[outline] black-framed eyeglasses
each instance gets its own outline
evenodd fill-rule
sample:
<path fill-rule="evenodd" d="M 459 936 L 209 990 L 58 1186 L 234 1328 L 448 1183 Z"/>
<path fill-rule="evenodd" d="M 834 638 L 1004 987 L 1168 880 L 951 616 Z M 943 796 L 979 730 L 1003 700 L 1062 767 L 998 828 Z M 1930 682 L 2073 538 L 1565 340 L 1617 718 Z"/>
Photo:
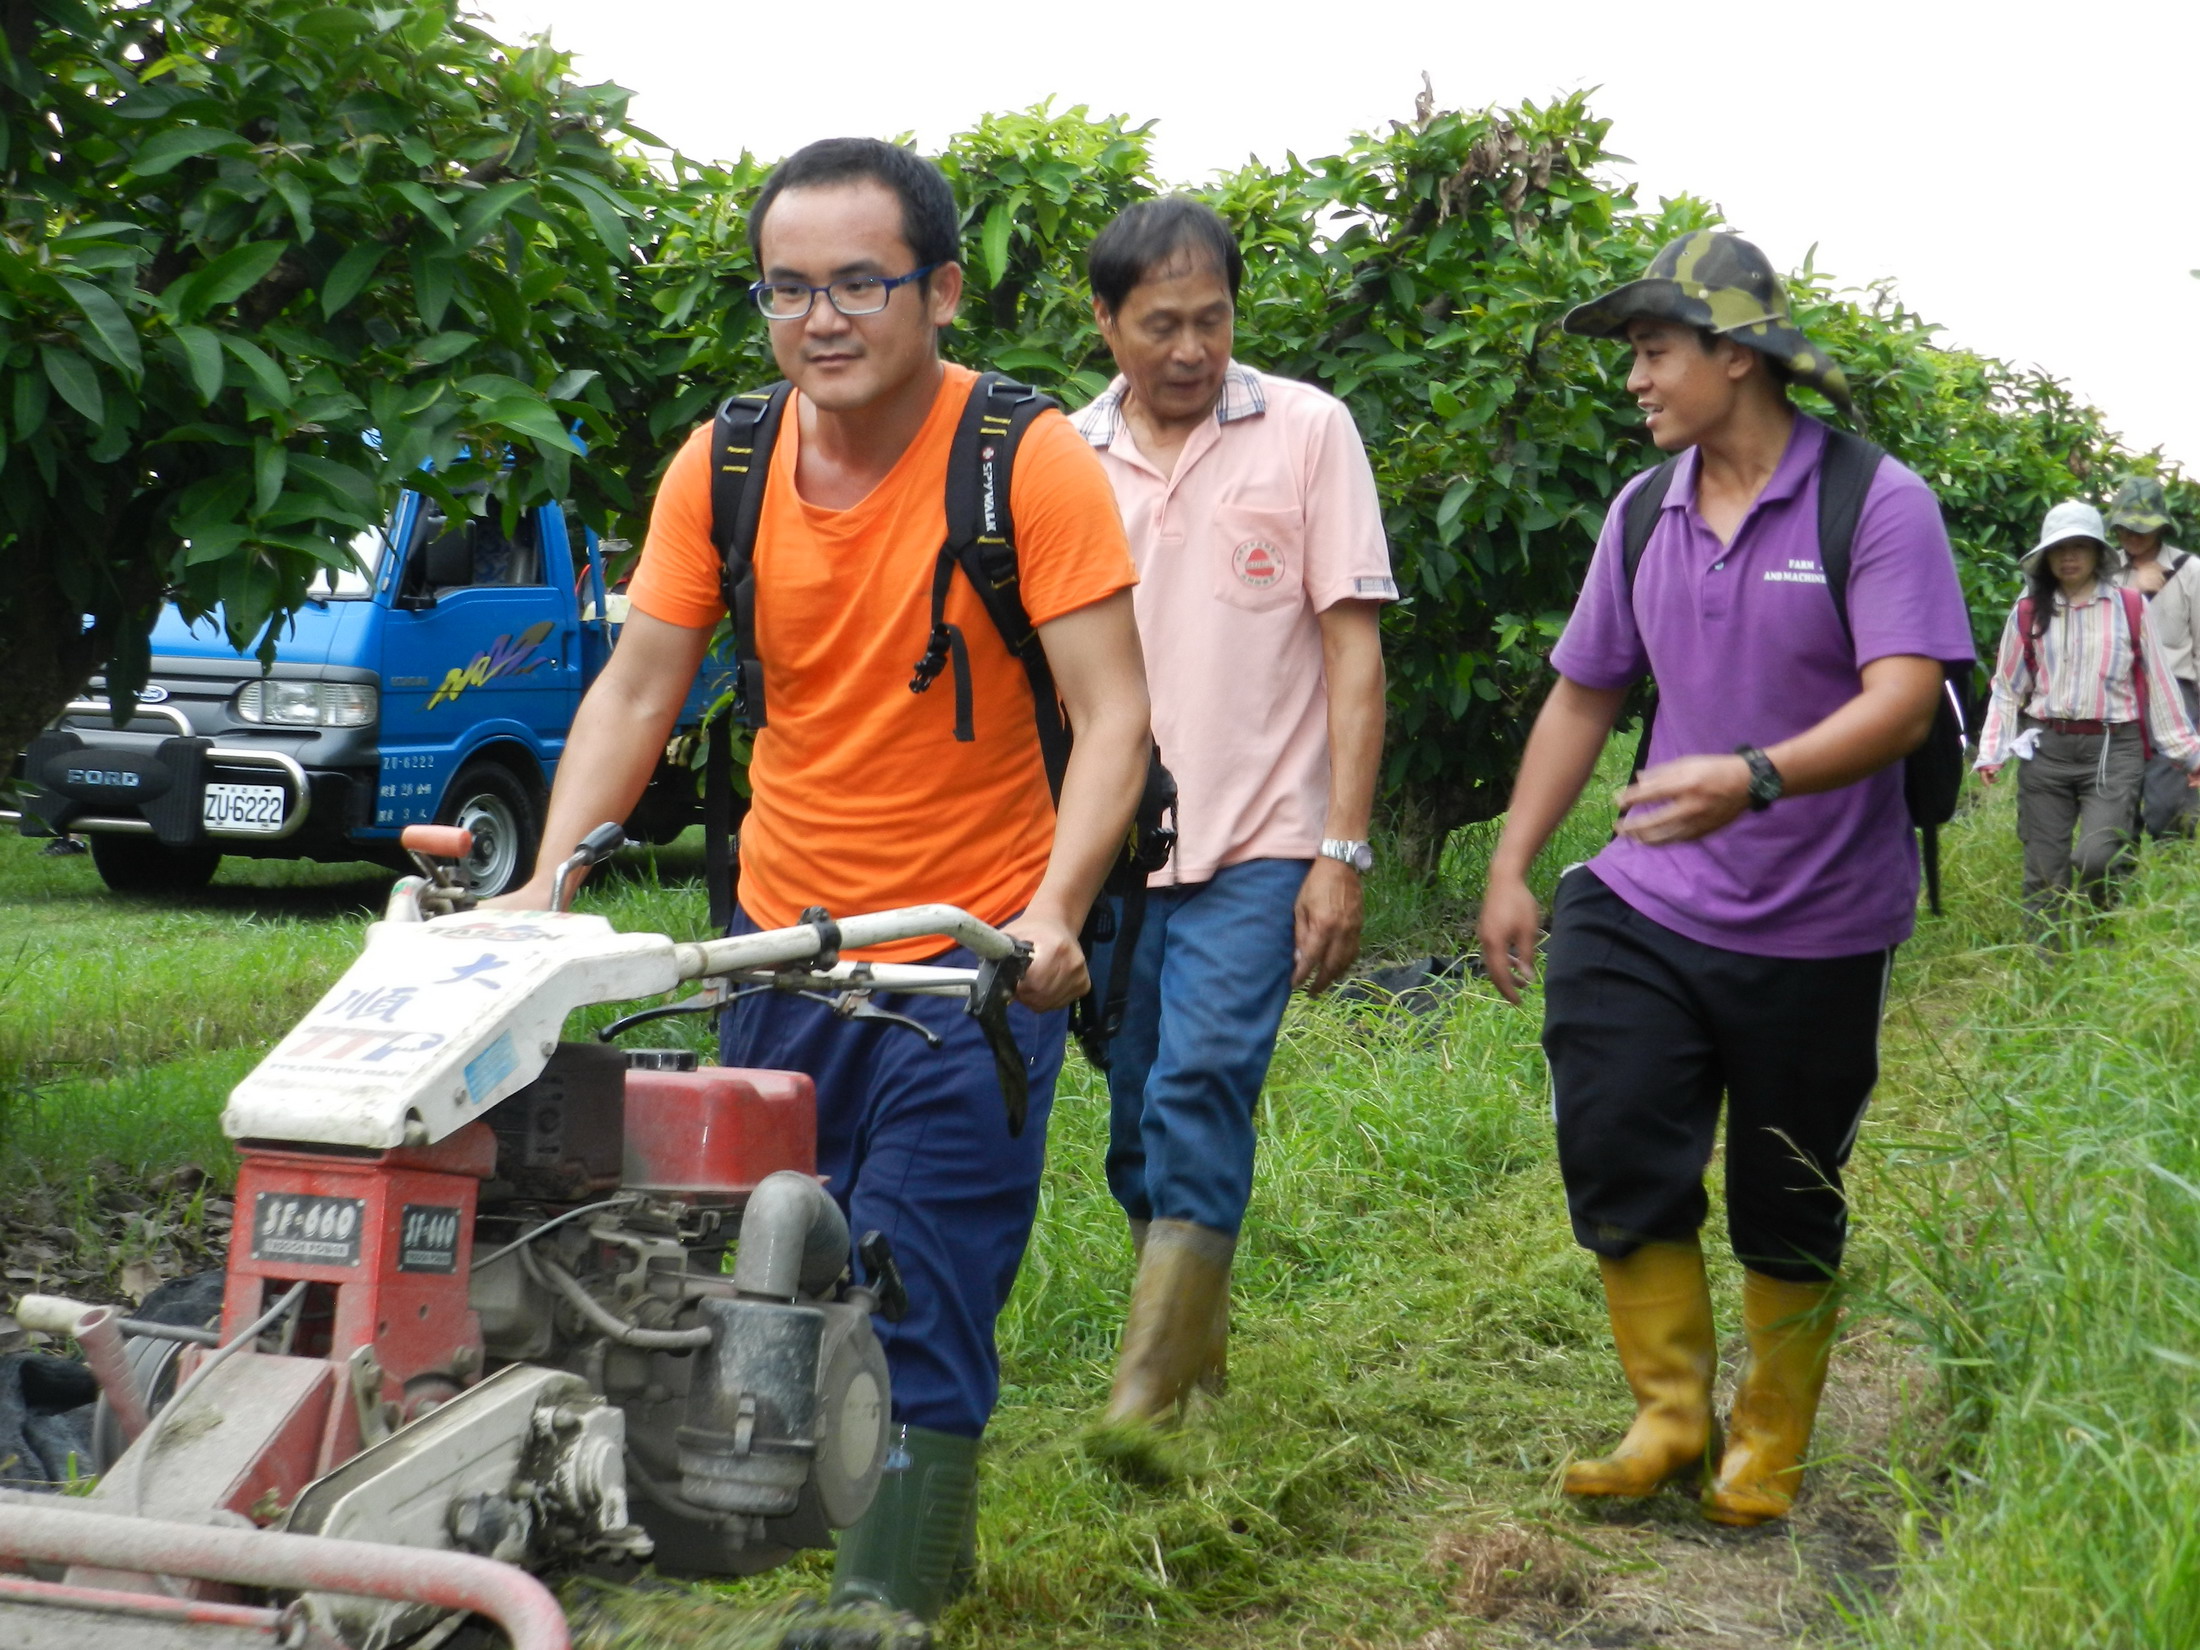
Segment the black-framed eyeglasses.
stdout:
<path fill-rule="evenodd" d="M 896 278 L 868 275 L 847 277 L 820 285 L 788 280 L 759 280 L 748 288 L 760 311 L 771 321 L 799 320 L 811 312 L 817 293 L 825 293 L 835 310 L 843 316 L 862 317 L 885 311 L 894 288 L 922 280 L 941 266 L 933 262 Z"/>

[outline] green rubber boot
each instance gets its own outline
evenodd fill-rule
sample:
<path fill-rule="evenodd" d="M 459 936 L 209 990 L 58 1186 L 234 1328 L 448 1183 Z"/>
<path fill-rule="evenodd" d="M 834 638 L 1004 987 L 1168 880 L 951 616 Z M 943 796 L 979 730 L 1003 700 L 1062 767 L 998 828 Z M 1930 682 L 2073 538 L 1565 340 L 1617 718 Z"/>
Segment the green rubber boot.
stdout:
<path fill-rule="evenodd" d="M 912 1426 L 896 1426 L 876 1498 L 860 1520 L 840 1534 L 830 1600 L 833 1607 L 866 1601 L 906 1613 L 931 1624 L 972 1578 L 979 1441 Z"/>

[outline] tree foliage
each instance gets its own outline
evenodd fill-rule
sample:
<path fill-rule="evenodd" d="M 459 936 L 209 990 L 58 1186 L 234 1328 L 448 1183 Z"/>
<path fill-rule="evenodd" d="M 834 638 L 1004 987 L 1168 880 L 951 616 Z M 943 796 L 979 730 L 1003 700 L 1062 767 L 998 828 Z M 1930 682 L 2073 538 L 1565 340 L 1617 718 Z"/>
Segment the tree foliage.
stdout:
<path fill-rule="evenodd" d="M 368 6 L 299 0 L 0 0 L 0 539 L 15 575 L 0 591 L 0 615 L 22 663 L 0 690 L 0 734 L 18 745 L 110 653 L 125 688 L 143 675 L 145 633 L 165 591 L 194 615 L 219 606 L 238 645 L 270 641 L 313 577 L 410 480 L 477 509 L 569 496 L 595 526 L 635 537 L 656 471 L 718 396 L 775 375 L 749 284 L 745 211 L 768 167 L 750 154 L 720 165 L 671 154 L 626 123 L 624 90 L 577 85 L 547 46 L 499 46 L 440 0 Z M 1405 600 L 1384 615 L 1393 707 L 1384 786 L 1394 826 L 1426 865 L 1452 828 L 1498 812 L 1609 498 L 1651 456 L 1624 388 L 1620 352 L 1558 331 L 1566 308 L 1640 271 L 1658 244 L 1717 215 L 1688 197 L 1645 206 L 1610 176 L 1606 124 L 1575 96 L 1511 110 L 1418 113 L 1322 158 L 1232 172 L 1199 190 L 1236 226 L 1248 256 L 1237 348 L 1247 362 L 1324 385 L 1350 405 L 1372 458 Z M 1991 641 L 2013 591 L 2014 556 L 2055 499 L 2104 492 L 2128 468 L 2161 470 L 2188 512 L 2200 499 L 2159 457 L 2124 452 L 2099 415 L 2047 375 L 1941 345 L 1887 284 L 1845 291 L 1806 261 L 1791 283 L 1800 317 L 1846 365 L 1875 437 L 1935 485 L 1947 513 L 1982 641 Z M 957 359 L 1010 370 L 1080 406 L 1109 379 L 1083 276 L 1084 248 L 1123 204 L 1161 190 L 1147 146 L 1151 126 L 1046 105 L 983 118 L 940 157 L 965 209 L 966 305 L 947 343 Z"/>
<path fill-rule="evenodd" d="M 219 606 L 236 645 L 271 647 L 277 626 L 404 482 L 419 479 L 456 508 L 485 508 L 483 484 L 495 481 L 504 508 L 567 494 L 598 514 L 627 501 L 618 463 L 576 464 L 575 422 L 617 451 L 619 397 L 649 394 L 651 373 L 629 344 L 638 227 L 658 197 L 654 176 L 618 147 L 627 93 L 573 84 L 547 48 L 504 49 L 436 0 L 369 8 L 312 0 L 12 0 L 0 13 L 0 533 L 12 574 L 0 591 L 0 623 L 19 652 L 0 694 L 0 738 L 20 744 L 109 655 L 125 692 L 143 680 L 146 632 L 165 592 L 194 617 Z"/>

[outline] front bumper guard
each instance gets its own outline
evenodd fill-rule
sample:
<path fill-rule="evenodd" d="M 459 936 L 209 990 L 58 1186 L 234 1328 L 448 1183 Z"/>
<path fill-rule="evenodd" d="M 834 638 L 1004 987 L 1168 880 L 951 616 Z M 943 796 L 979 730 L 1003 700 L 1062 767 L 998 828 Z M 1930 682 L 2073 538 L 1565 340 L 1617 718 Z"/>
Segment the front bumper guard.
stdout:
<path fill-rule="evenodd" d="M 40 788 L 23 810 L 0 810 L 0 819 L 21 823 L 26 813 L 45 822 L 52 831 L 157 835 L 172 847 L 196 846 L 200 841 L 278 842 L 293 836 L 306 822 L 312 806 L 312 786 L 302 765 L 286 753 L 216 745 L 197 737 L 187 718 L 172 706 L 141 705 L 135 716 L 168 720 L 179 733 L 156 748 L 165 761 L 174 752 L 174 765 L 183 770 L 183 784 L 149 806 L 167 815 L 157 821 L 140 815 L 79 812 L 76 801 Z M 271 769 L 284 780 L 296 798 L 278 829 L 272 832 L 204 826 L 201 814 L 206 769 L 213 767 Z M 98 700 L 73 700 L 54 724 L 55 732 L 74 715 L 106 714 L 108 707 Z M 37 805 L 41 798 L 59 804 L 50 811 Z M 179 748 L 178 741 L 191 741 L 191 746 Z"/>

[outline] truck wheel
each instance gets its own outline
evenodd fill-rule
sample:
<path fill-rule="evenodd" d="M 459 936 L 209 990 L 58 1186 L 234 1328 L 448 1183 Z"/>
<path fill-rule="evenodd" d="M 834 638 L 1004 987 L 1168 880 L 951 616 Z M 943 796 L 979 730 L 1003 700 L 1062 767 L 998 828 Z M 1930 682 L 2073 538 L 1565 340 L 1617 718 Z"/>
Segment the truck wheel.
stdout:
<path fill-rule="evenodd" d="M 147 835 L 106 832 L 89 832 L 91 855 L 98 873 L 111 891 L 134 894 L 179 894 L 196 892 L 206 887 L 220 863 L 222 853 L 213 847 L 172 848 Z"/>
<path fill-rule="evenodd" d="M 490 898 L 509 891 L 524 881 L 534 865 L 540 843 L 541 821 L 538 807 L 529 789 L 500 763 L 485 761 L 467 766 L 453 782 L 436 822 L 461 826 L 473 834 L 474 848 L 458 872 L 476 898 Z"/>

